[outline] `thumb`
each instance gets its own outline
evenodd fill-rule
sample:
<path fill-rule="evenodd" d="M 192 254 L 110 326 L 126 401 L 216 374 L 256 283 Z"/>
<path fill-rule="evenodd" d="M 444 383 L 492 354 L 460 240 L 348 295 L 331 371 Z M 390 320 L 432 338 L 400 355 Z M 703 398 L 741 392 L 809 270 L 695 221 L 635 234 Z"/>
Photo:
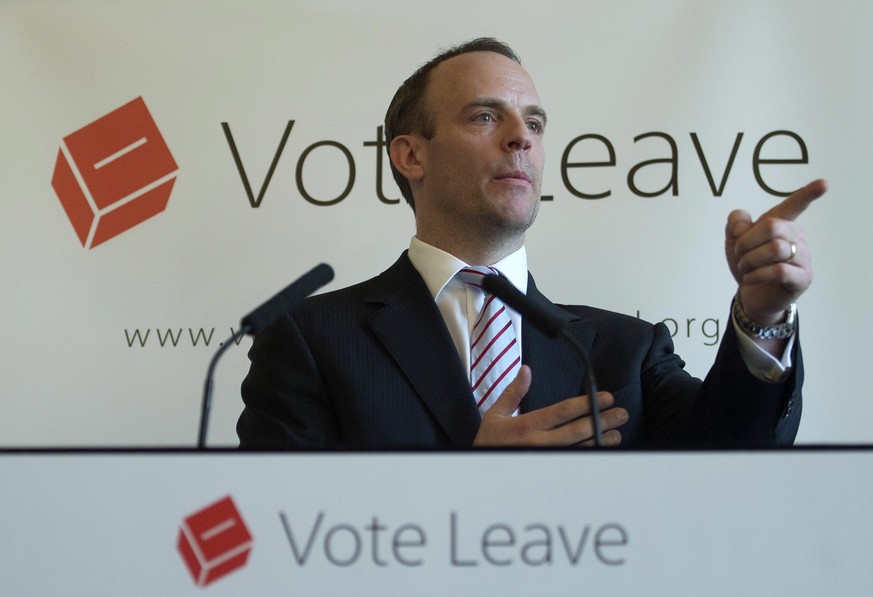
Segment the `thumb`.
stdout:
<path fill-rule="evenodd" d="M 748 212 L 744 210 L 735 210 L 729 214 L 725 230 L 726 241 L 730 242 L 734 241 L 751 228 L 753 224 L 752 218 Z"/>
<path fill-rule="evenodd" d="M 519 407 L 522 400 L 526 395 L 530 387 L 532 375 L 529 365 L 522 365 L 515 379 L 508 385 L 500 396 L 488 410 L 488 414 L 492 413 L 503 416 L 511 416 Z"/>
<path fill-rule="evenodd" d="M 739 238 L 752 227 L 753 223 L 750 214 L 743 210 L 735 210 L 729 214 L 725 230 L 725 255 L 730 270 L 735 279 L 739 282 L 741 277 L 738 268 L 738 258 L 736 252 L 736 245 Z"/>

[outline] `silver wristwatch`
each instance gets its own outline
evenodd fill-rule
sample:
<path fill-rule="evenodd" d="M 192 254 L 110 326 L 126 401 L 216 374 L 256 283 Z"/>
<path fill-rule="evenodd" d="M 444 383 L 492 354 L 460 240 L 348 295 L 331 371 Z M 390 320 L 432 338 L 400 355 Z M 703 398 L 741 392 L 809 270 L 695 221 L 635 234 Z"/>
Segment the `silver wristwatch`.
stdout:
<path fill-rule="evenodd" d="M 740 297 L 739 290 L 735 296 L 732 310 L 734 318 L 738 325 L 743 331 L 752 336 L 759 339 L 771 339 L 782 340 L 790 338 L 796 331 L 797 326 L 796 303 L 791 303 L 788 308 L 786 320 L 784 323 L 773 326 L 761 326 L 755 323 L 745 314 Z"/>

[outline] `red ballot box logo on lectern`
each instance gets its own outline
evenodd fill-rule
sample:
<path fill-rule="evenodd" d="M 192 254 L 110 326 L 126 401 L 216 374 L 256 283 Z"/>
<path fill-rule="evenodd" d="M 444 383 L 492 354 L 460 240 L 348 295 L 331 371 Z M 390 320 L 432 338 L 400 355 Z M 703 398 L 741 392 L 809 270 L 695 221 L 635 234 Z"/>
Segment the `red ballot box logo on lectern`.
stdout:
<path fill-rule="evenodd" d="M 58 153 L 52 179 L 52 185 L 82 245 L 90 249 L 130 229 L 164 210 L 168 202 L 176 177 L 178 167 L 143 100 L 139 97 L 65 137 Z"/>
<path fill-rule="evenodd" d="M 230 496 L 226 496 L 214 503 L 192 514 L 184 519 L 179 531 L 177 547 L 186 565 L 193 577 L 196 585 L 203 587 L 245 565 L 252 548 L 252 537 L 241 516 Z"/>

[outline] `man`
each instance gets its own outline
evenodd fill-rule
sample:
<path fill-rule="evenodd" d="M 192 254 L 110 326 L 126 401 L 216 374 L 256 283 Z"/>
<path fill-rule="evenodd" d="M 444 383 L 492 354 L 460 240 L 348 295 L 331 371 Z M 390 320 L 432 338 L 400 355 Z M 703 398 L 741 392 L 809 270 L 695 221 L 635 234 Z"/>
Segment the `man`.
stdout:
<path fill-rule="evenodd" d="M 586 307 L 557 307 L 540 294 L 527 271 L 523 237 L 537 215 L 544 158 L 545 114 L 531 78 L 510 48 L 492 39 L 479 39 L 449 50 L 422 67 L 401 86 L 387 111 L 385 129 L 394 176 L 415 214 L 416 236 L 395 264 L 376 278 L 342 290 L 313 297 L 253 341 L 250 371 L 241 388 L 245 406 L 237 427 L 242 448 L 473 446 L 591 446 L 595 435 L 588 396 L 580 395 L 586 373 L 570 345 L 549 338 L 516 315 L 500 309 L 502 353 L 479 355 L 479 312 L 498 304 L 465 279 L 482 273 L 473 266 L 490 266 L 527 294 L 528 299 L 565 322 L 568 330 L 589 352 L 602 391 L 597 396 L 605 445 L 650 446 L 787 444 L 793 442 L 799 422 L 802 369 L 793 303 L 811 282 L 810 261 L 803 234 L 793 220 L 826 189 L 823 180 L 812 183 L 754 222 L 746 212 L 731 213 L 726 228 L 726 258 L 739 286 L 733 309 L 735 323 L 725 334 L 712 370 L 703 382 L 685 373 L 664 325 Z M 480 399 L 477 366 L 484 357 L 503 378 L 485 383 L 493 393 Z"/>

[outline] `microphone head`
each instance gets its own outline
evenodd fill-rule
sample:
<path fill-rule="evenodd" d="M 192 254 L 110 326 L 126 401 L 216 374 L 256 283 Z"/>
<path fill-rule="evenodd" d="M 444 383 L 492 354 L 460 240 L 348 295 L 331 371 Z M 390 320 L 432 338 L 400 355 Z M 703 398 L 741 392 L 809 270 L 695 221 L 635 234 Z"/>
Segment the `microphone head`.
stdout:
<path fill-rule="evenodd" d="M 307 296 L 333 280 L 334 276 L 334 271 L 332 267 L 325 263 L 321 263 L 308 272 L 305 276 L 311 285 L 311 290 L 307 292 Z M 304 280 L 301 277 L 301 282 Z"/>
<path fill-rule="evenodd" d="M 288 312 L 308 296 L 331 281 L 334 276 L 333 269 L 328 265 L 323 263 L 316 266 L 269 300 L 247 315 L 241 321 L 241 327 L 249 334 L 257 334 Z"/>
<path fill-rule="evenodd" d="M 557 337 L 561 334 L 564 328 L 564 322 L 560 319 L 532 302 L 510 282 L 501 276 L 494 274 L 485 275 L 482 281 L 482 288 L 497 297 L 508 306 L 517 312 L 530 323 L 548 336 Z"/>

